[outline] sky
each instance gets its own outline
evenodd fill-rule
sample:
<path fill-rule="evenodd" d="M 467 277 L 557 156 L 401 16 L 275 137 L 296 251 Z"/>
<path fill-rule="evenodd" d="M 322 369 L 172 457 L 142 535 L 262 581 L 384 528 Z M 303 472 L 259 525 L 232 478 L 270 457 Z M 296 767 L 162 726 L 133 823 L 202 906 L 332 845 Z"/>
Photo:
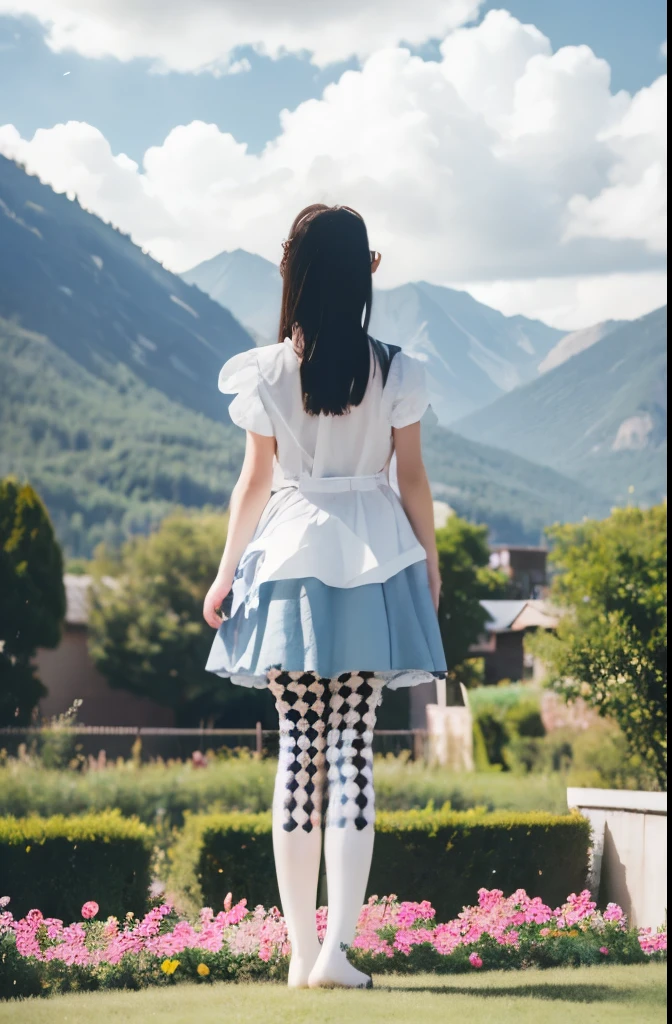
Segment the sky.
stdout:
<path fill-rule="evenodd" d="M 664 0 L 509 0 L 505 7 L 477 0 L 324 0 L 189 0 L 0 0 L 0 152 L 19 160 L 59 190 L 77 194 L 84 206 L 120 227 L 169 267 L 179 272 L 221 251 L 242 247 L 277 261 L 288 225 L 302 205 L 317 200 L 355 205 L 367 218 L 372 244 L 384 253 L 379 282 L 385 288 L 419 278 L 464 289 L 508 314 L 523 313 L 571 330 L 608 318 L 636 317 L 665 302 L 666 28 Z"/>

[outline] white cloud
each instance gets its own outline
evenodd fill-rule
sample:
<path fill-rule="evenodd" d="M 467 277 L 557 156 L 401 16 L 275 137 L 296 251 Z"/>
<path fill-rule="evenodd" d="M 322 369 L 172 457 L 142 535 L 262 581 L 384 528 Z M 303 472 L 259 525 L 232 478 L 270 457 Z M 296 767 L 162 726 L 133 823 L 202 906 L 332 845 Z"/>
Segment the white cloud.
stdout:
<path fill-rule="evenodd" d="M 322 66 L 356 56 L 363 59 L 378 49 L 405 42 L 414 45 L 442 36 L 475 16 L 484 0 L 359 0 L 338 0 L 338 4 L 313 0 L 188 0 L 101 0 L 0 0 L 0 14 L 35 16 L 47 29 L 47 44 L 57 52 L 72 50 L 90 58 L 113 57 L 123 61 L 139 58 L 151 58 L 158 68 L 187 72 L 230 70 L 237 65 L 230 62 L 237 48 L 249 45 L 259 52 L 276 58 L 286 53 L 309 52 L 315 64 Z"/>
<path fill-rule="evenodd" d="M 665 253 L 667 242 L 667 133 L 666 128 L 667 106 L 667 78 L 661 76 L 651 88 L 641 90 L 628 106 L 619 122 L 603 133 L 603 139 L 617 157 L 607 176 L 609 183 L 592 199 L 585 195 L 575 195 L 569 204 L 570 220 L 567 229 L 567 238 L 588 237 L 614 239 L 640 239 L 655 252 Z"/>
<path fill-rule="evenodd" d="M 664 270 L 638 273 L 610 274 L 598 276 L 551 278 L 522 281 L 507 280 L 460 285 L 477 299 L 509 316 L 522 313 L 527 316 L 541 320 L 560 329 L 570 331 L 602 322 L 609 319 L 635 319 L 667 303 L 667 276 Z"/>
<path fill-rule="evenodd" d="M 657 280 L 662 264 L 660 228 L 663 214 L 661 120 L 665 78 L 634 96 L 611 93 L 609 67 L 586 47 L 568 47 L 554 53 L 543 34 L 501 11 L 490 13 L 478 27 L 458 29 L 443 40 L 441 61 L 425 61 L 395 47 L 372 54 L 360 71 L 347 72 L 322 95 L 281 114 L 281 131 L 259 156 L 213 125 L 196 122 L 174 128 L 162 144 L 147 151 L 141 168 L 123 155 L 114 155 L 101 133 L 88 125 L 73 123 L 39 131 L 26 141 L 10 125 L 0 129 L 0 151 L 16 157 L 60 190 L 76 191 L 83 205 L 119 226 L 173 269 L 182 270 L 225 249 L 241 247 L 276 260 L 293 215 L 309 201 L 342 202 L 360 209 L 367 219 L 372 244 L 385 254 L 379 282 L 385 287 L 423 278 L 438 283 L 474 283 L 495 293 L 507 286 L 521 313 L 543 306 L 556 321 L 574 327 L 611 313 L 598 313 L 611 291 L 622 306 L 626 299 L 613 284 L 648 295 L 657 289 L 640 289 L 643 279 Z"/>
<path fill-rule="evenodd" d="M 251 64 L 247 57 L 231 62 L 227 69 L 228 74 L 232 75 L 250 71 L 251 69 Z"/>

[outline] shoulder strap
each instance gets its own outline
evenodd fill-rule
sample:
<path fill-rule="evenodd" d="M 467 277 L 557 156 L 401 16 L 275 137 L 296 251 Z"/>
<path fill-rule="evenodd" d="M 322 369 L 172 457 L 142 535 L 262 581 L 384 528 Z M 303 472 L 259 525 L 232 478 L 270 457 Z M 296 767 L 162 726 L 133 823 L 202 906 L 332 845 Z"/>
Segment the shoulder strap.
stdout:
<path fill-rule="evenodd" d="M 402 349 L 398 346 L 384 343 L 376 339 L 370 338 L 375 356 L 380 367 L 382 375 L 383 387 L 385 387 L 393 358 Z"/>

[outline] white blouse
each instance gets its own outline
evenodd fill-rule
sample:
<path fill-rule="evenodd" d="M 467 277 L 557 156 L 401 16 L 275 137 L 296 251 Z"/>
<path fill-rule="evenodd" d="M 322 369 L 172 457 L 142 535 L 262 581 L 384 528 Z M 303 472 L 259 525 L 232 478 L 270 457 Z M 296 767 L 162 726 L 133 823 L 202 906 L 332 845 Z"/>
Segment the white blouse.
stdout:
<path fill-rule="evenodd" d="M 253 349 L 231 358 L 220 371 L 219 390 L 236 396 L 228 409 L 233 422 L 244 429 L 276 438 L 277 452 L 272 495 L 247 554 L 257 553 L 255 584 L 274 579 L 316 577 L 331 586 L 348 587 L 383 581 L 426 556 L 387 477 L 393 450 L 392 428 L 401 428 L 420 420 L 429 405 L 423 364 L 401 351 L 393 357 L 384 387 L 380 368 L 373 356 L 371 374 L 363 401 L 341 416 L 307 414 L 303 409 L 299 359 L 290 338 L 281 343 Z"/>

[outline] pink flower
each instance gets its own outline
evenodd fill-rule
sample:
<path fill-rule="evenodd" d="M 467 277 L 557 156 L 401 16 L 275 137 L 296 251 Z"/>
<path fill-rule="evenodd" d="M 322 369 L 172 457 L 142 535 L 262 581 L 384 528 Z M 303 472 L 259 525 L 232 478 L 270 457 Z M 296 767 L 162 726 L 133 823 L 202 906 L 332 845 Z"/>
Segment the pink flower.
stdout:
<path fill-rule="evenodd" d="M 645 929 L 641 929 L 638 937 L 640 946 L 645 954 L 650 955 L 657 952 L 667 952 L 667 931 L 662 931 L 655 933 L 649 928 Z"/>
<path fill-rule="evenodd" d="M 584 890 L 578 895 L 573 893 L 569 895 L 566 904 L 555 911 L 558 927 L 562 928 L 566 927 L 570 928 L 582 921 L 592 917 L 596 909 L 596 903 L 592 901 L 590 891 Z"/>
<path fill-rule="evenodd" d="M 88 901 L 81 907 L 81 915 L 86 920 L 91 920 L 99 913 L 99 905 L 94 901 Z"/>
<path fill-rule="evenodd" d="M 612 902 L 608 904 L 603 916 L 605 921 L 617 923 L 623 921 L 624 917 L 625 917 L 624 912 L 620 906 Z"/>
<path fill-rule="evenodd" d="M 60 919 L 52 918 L 48 918 L 44 921 L 47 931 L 47 935 L 49 939 L 54 940 L 60 938 L 63 931 L 63 923 Z"/>
<path fill-rule="evenodd" d="M 326 907 L 319 907 L 316 912 L 316 925 L 318 938 L 321 942 L 324 940 L 326 933 L 328 912 Z"/>
<path fill-rule="evenodd" d="M 607 956 L 609 955 L 609 951 L 607 947 L 603 946 L 601 946 L 599 951 L 602 955 Z"/>
<path fill-rule="evenodd" d="M 483 962 L 481 958 L 474 952 L 472 952 L 469 957 L 469 961 L 472 966 L 477 969 L 483 967 Z"/>
<path fill-rule="evenodd" d="M 13 929 L 14 923 L 13 914 L 9 911 L 3 911 L 0 915 L 0 936 L 5 934 Z"/>

